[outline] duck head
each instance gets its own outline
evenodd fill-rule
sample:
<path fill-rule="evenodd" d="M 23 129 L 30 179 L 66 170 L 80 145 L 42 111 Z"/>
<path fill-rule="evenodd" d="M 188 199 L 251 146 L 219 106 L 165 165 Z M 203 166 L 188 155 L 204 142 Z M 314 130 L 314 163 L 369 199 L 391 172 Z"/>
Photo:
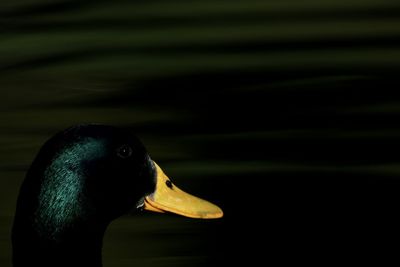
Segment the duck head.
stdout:
<path fill-rule="evenodd" d="M 163 213 L 168 212 L 194 218 L 222 218 L 222 210 L 211 203 L 183 192 L 169 179 L 158 165 L 151 159 L 142 143 L 134 136 L 128 132 L 115 127 L 99 125 L 80 125 L 68 129 L 54 136 L 44 144 L 32 164 L 21 187 L 13 227 L 13 258 L 14 266 L 23 266 L 35 264 L 59 266 L 70 265 L 100 266 L 102 241 L 104 232 L 111 221 L 129 212 L 138 213 L 144 209 Z"/>

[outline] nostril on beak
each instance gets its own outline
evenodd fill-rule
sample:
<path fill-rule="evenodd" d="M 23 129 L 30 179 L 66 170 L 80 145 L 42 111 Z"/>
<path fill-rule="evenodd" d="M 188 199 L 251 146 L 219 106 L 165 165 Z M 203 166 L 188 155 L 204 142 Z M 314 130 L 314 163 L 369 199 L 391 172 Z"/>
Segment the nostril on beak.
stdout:
<path fill-rule="evenodd" d="M 171 181 L 169 180 L 167 180 L 166 182 L 167 188 L 168 186 L 171 190 L 173 186 L 173 185 Z"/>

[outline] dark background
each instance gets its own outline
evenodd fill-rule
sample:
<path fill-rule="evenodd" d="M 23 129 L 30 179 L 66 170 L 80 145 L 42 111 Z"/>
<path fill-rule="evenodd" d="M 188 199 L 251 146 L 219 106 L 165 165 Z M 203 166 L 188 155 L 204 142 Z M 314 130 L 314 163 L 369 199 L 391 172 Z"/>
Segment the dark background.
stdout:
<path fill-rule="evenodd" d="M 95 122 L 128 127 L 145 143 L 152 157 L 181 188 L 217 203 L 225 212 L 224 219 L 205 221 L 188 219 L 170 215 L 145 214 L 140 217 L 124 217 L 114 222 L 106 233 L 104 247 L 104 266 L 218 266 L 236 263 L 269 265 L 275 263 L 342 263 L 345 258 L 370 260 L 395 242 L 399 198 L 400 98 L 394 93 L 399 89 L 400 49 L 400 2 L 387 0 L 265 1 L 191 1 L 100 1 L 22 0 L 0 2 L 0 266 L 11 266 L 10 230 L 19 186 L 35 154 L 43 143 L 56 132 L 76 123 Z"/>

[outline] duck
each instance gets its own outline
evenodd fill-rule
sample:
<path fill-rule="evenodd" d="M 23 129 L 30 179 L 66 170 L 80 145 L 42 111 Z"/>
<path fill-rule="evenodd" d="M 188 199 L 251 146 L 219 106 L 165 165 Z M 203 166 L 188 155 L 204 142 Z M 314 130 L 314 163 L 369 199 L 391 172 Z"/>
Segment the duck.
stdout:
<path fill-rule="evenodd" d="M 103 237 L 109 224 L 114 220 L 126 214 L 139 215 L 146 211 L 161 213 L 170 213 L 191 218 L 204 219 L 215 219 L 223 217 L 222 209 L 210 202 L 180 190 L 149 155 L 144 145 L 136 136 L 126 129 L 113 126 L 97 124 L 83 124 L 70 127 L 56 134 L 43 144 L 27 172 L 19 191 L 12 230 L 12 261 L 14 267 L 41 266 L 65 267 L 70 266 L 102 267 L 102 255 Z"/>

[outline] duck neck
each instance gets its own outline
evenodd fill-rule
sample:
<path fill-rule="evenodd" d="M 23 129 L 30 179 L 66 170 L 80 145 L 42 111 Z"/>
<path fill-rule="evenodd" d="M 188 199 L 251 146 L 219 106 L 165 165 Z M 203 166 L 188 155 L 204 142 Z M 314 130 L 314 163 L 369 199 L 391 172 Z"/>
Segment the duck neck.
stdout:
<path fill-rule="evenodd" d="M 29 223 L 19 222 L 16 220 L 14 224 L 12 240 L 13 242 L 13 267 L 20 267 L 35 266 L 48 267 L 53 266 L 62 267 L 80 266 L 91 267 L 102 267 L 102 243 L 105 227 L 87 227 L 81 226 L 66 230 L 60 235 L 56 237 L 43 235 L 34 229 L 29 227 Z"/>

